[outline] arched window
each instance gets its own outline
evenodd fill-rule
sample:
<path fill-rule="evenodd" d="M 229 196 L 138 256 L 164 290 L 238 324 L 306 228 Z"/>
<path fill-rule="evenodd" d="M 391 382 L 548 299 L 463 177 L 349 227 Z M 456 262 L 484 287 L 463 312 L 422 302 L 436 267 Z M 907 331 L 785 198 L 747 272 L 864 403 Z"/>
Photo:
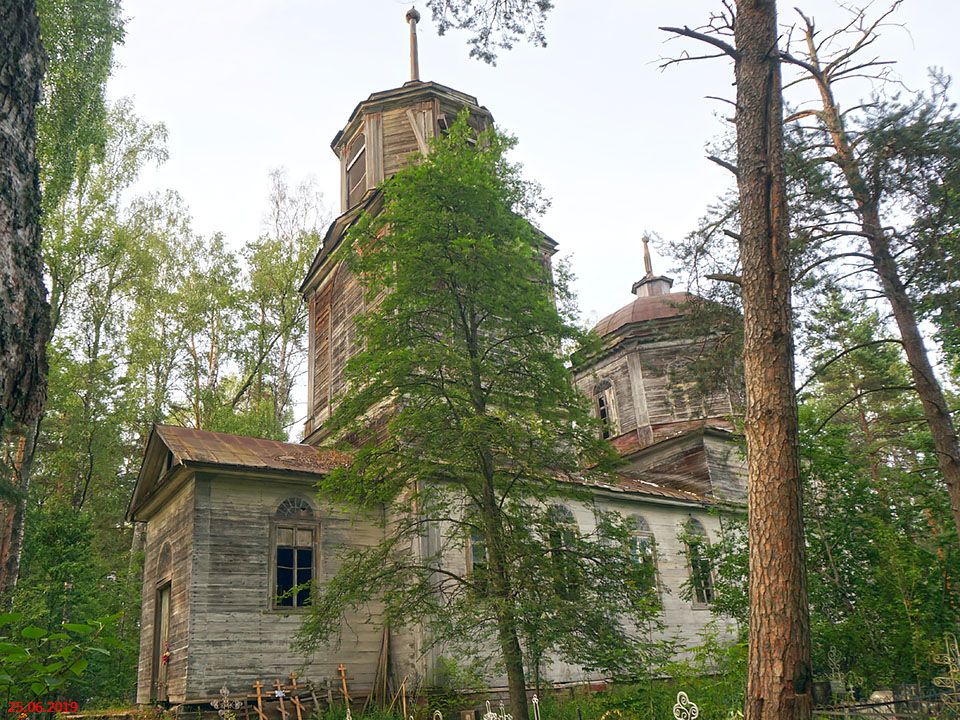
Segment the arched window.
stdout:
<path fill-rule="evenodd" d="M 612 383 L 608 380 L 601 380 L 594 389 L 595 409 L 601 424 L 601 434 L 604 439 L 616 436 L 618 433 L 615 403 L 615 395 Z"/>
<path fill-rule="evenodd" d="M 156 576 L 159 581 L 169 578 L 172 572 L 172 553 L 170 543 L 168 542 L 162 546 L 158 556 Z"/>
<path fill-rule="evenodd" d="M 300 497 L 290 497 L 281 502 L 277 509 L 276 514 L 278 518 L 313 518 L 313 510 L 309 503 L 304 499 Z"/>
<path fill-rule="evenodd" d="M 640 568 L 645 585 L 658 600 L 660 592 L 655 539 L 645 518 L 639 515 L 635 515 L 628 519 L 631 524 L 630 549 L 633 560 Z"/>
<path fill-rule="evenodd" d="M 712 568 L 708 554 L 709 542 L 707 534 L 701 522 L 694 518 L 690 518 L 686 524 L 686 538 L 687 554 L 690 576 L 690 582 L 695 605 L 706 606 L 713 602 L 714 596 Z"/>
<path fill-rule="evenodd" d="M 554 574 L 554 583 L 557 594 L 566 599 L 572 598 L 577 591 L 579 570 L 576 556 L 571 552 L 575 546 L 578 529 L 573 513 L 566 507 L 559 505 L 554 505 L 548 510 L 547 519 L 547 524 L 549 548 Z"/>
<path fill-rule="evenodd" d="M 272 607 L 277 608 L 298 608 L 309 604 L 316 563 L 315 555 L 317 528 L 313 509 L 306 499 L 294 496 L 284 500 L 278 505 L 273 523 L 274 549 L 274 580 L 272 594 Z"/>

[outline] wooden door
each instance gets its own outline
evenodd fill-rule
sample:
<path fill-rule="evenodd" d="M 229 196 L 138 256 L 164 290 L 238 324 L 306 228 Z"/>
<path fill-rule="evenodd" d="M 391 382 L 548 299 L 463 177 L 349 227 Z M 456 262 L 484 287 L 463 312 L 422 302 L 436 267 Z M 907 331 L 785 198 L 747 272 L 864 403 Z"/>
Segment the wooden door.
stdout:
<path fill-rule="evenodd" d="M 164 701 L 168 700 L 167 689 L 167 678 L 169 662 L 169 635 L 171 586 L 168 581 L 157 590 L 155 608 L 152 696 L 157 701 Z"/>

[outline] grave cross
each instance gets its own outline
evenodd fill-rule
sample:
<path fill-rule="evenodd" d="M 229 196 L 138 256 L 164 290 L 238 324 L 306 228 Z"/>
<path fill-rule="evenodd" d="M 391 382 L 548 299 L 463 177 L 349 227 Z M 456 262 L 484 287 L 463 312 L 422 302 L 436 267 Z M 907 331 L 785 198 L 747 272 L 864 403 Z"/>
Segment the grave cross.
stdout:
<path fill-rule="evenodd" d="M 960 711 L 960 649 L 956 635 L 947 632 L 944 636 L 945 653 L 934 656 L 934 663 L 946 666 L 947 670 L 945 675 L 934 678 L 933 683 L 936 687 L 944 688 L 948 691 L 940 696 L 942 701 L 951 711 Z"/>
<path fill-rule="evenodd" d="M 282 720 L 287 720 L 288 716 L 284 701 L 285 695 L 282 684 L 279 679 L 276 679 L 274 685 L 275 690 L 274 695 L 278 699 Z"/>
<path fill-rule="evenodd" d="M 226 718 L 228 713 L 233 710 L 236 710 L 243 706 L 243 702 L 239 700 L 231 700 L 229 696 L 229 692 L 225 685 L 219 690 L 220 699 L 211 702 L 212 707 L 218 710 L 219 717 Z"/>

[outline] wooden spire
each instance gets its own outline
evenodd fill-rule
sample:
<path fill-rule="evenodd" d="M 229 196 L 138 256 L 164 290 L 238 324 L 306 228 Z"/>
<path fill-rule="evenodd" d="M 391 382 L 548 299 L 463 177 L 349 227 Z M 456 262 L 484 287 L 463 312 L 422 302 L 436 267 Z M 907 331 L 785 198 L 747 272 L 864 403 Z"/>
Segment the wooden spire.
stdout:
<path fill-rule="evenodd" d="M 649 277 L 653 277 L 652 263 L 649 245 L 649 239 L 647 235 L 642 236 L 644 259 L 644 264 L 646 276 Z"/>
<path fill-rule="evenodd" d="M 642 236 L 645 275 L 638 281 L 633 284 L 632 288 L 632 292 L 639 297 L 644 297 L 669 293 L 671 291 L 673 280 L 665 276 L 656 276 L 653 271 L 651 255 L 649 245 L 649 238 L 646 234 Z"/>
<path fill-rule="evenodd" d="M 419 69 L 418 48 L 416 26 L 421 17 L 415 7 L 411 7 L 411 9 L 407 12 L 405 17 L 410 27 L 410 81 L 420 81 Z"/>

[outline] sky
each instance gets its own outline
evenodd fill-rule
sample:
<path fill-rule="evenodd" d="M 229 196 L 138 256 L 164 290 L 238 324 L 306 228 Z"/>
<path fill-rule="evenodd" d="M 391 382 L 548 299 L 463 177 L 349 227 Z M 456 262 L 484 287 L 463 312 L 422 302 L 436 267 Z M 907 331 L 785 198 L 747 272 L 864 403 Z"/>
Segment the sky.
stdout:
<path fill-rule="evenodd" d="M 546 26 L 547 48 L 521 44 L 501 54 L 495 68 L 469 58 L 465 34 L 452 31 L 441 38 L 424 6 L 419 31 L 421 76 L 472 94 L 493 113 L 497 126 L 519 137 L 514 156 L 553 202 L 540 224 L 572 259 L 583 318 L 596 320 L 631 300 L 630 287 L 643 273 L 640 237 L 647 230 L 669 242 L 689 233 L 709 203 L 729 184 L 728 172 L 705 160 L 705 145 L 721 132 L 726 108 L 706 95 L 732 97 L 732 66 L 721 60 L 685 63 L 660 71 L 659 59 L 699 48 L 687 40 L 669 41 L 658 25 L 700 25 L 719 0 L 557 0 Z M 262 232 L 270 169 L 284 168 L 293 182 L 313 175 L 332 212 L 338 210 L 338 164 L 328 145 L 357 103 L 371 93 L 400 85 L 408 79 L 408 30 L 404 17 L 410 3 L 382 0 L 126 0 L 126 35 L 109 88 L 110 98 L 133 97 L 140 116 L 168 127 L 170 158 L 162 167 L 145 172 L 137 190 L 171 188 L 180 192 L 191 209 L 195 231 L 207 235 L 219 230 L 237 247 Z M 949 0 L 906 0 L 896 18 L 906 26 L 887 28 L 877 54 L 897 59 L 896 71 L 911 89 L 923 88 L 928 66 L 942 66 L 949 74 L 960 70 L 960 55 L 954 29 L 960 24 L 960 2 Z M 833 0 L 803 0 L 804 9 L 826 27 L 839 16 Z M 683 286 L 683 271 L 654 245 L 654 270 L 671 272 Z M 793 3 L 780 3 L 781 22 L 794 21 Z"/>
<path fill-rule="evenodd" d="M 653 246 L 654 270 L 677 277 L 676 290 L 685 287 L 684 272 L 660 249 L 690 232 L 710 202 L 731 183 L 728 172 L 705 160 L 705 146 L 722 132 L 728 107 L 706 96 L 733 97 L 732 65 L 722 60 L 685 63 L 660 71 L 661 59 L 702 50 L 689 40 L 668 40 L 659 25 L 700 25 L 720 0 L 557 0 L 546 24 L 547 48 L 521 44 L 501 54 L 495 67 L 468 57 L 467 35 L 453 31 L 440 38 L 426 8 L 420 5 L 419 48 L 421 77 L 475 95 L 492 113 L 499 128 L 516 135 L 520 143 L 513 154 L 553 202 L 539 223 L 572 261 L 583 319 L 591 323 L 631 301 L 630 285 L 643 275 L 641 235 L 657 233 L 664 242 Z M 126 34 L 108 90 L 111 99 L 130 96 L 141 118 L 168 126 L 169 161 L 144 173 L 136 191 L 172 188 L 181 194 L 191 209 L 194 230 L 206 236 L 220 230 L 235 248 L 263 232 L 270 170 L 284 168 L 292 182 L 313 176 L 333 213 L 339 209 L 339 168 L 329 144 L 358 102 L 374 92 L 398 86 L 409 79 L 407 1 L 371 0 L 125 0 Z M 898 60 L 894 70 L 910 90 L 924 89 L 929 66 L 960 72 L 960 56 L 955 31 L 960 24 L 960 3 L 955 0 L 905 0 L 895 18 L 903 27 L 886 27 L 876 54 Z M 835 0 L 797 0 L 780 4 L 781 23 L 796 21 L 795 3 L 827 29 L 842 17 Z M 850 86 L 854 94 L 840 98 L 849 105 L 870 89 Z"/>

